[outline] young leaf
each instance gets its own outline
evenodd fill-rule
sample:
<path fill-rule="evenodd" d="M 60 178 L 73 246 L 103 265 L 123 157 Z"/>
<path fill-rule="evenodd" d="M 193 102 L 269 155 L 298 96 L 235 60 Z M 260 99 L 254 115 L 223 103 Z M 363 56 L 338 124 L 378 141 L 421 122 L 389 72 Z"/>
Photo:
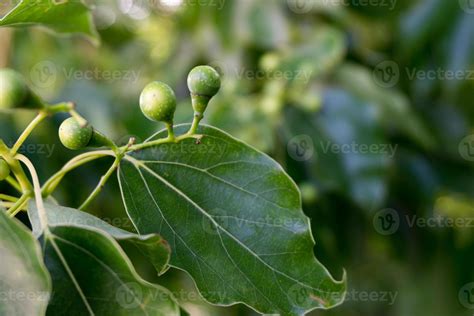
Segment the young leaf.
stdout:
<path fill-rule="evenodd" d="M 0 292 L 2 295 L 0 306 L 0 315 L 44 315 L 46 310 L 51 292 L 51 280 L 47 270 L 43 262 L 40 247 L 37 241 L 26 227 L 15 219 L 8 217 L 0 207 L 0 253 L 1 263 L 3 267 L 0 271 Z"/>
<path fill-rule="evenodd" d="M 125 157 L 120 166 L 119 179 L 123 197 L 128 213 L 138 231 L 143 234 L 159 233 L 170 242 L 172 250 L 171 265 L 186 271 L 193 277 L 203 297 L 213 304 L 228 305 L 241 302 L 262 313 L 278 313 L 286 315 L 299 315 L 316 308 L 330 308 L 342 302 L 345 294 L 346 281 L 336 282 L 325 268 L 314 258 L 313 251 L 314 244 L 308 219 L 302 211 L 300 195 L 294 183 L 278 164 L 265 155 L 219 130 L 211 127 L 200 127 L 198 133 L 203 135 L 202 143 L 198 146 L 194 140 L 186 140 L 176 144 L 167 144 L 149 148 Z M 184 132 L 189 126 L 177 126 L 177 132 Z M 166 136 L 162 131 L 158 136 Z"/>
<path fill-rule="evenodd" d="M 22 0 L 19 4 L 0 20 L 0 26 L 5 26 L 12 27 L 37 25 L 44 26 L 58 33 L 81 33 L 87 36 L 95 43 L 98 41 L 98 35 L 93 25 L 90 9 L 84 4 L 82 0 Z"/>
<path fill-rule="evenodd" d="M 169 245 L 163 238 L 156 234 L 144 235 L 140 236 L 136 234 L 117 228 L 98 218 L 82 211 L 57 205 L 50 203 L 44 203 L 48 211 L 47 215 L 49 226 L 66 226 L 89 227 L 96 228 L 108 234 L 112 237 L 121 245 L 131 244 L 138 249 L 153 265 L 160 275 L 167 271 L 170 257 L 170 249 Z M 34 235 L 38 237 L 42 234 L 40 227 L 36 205 L 30 202 L 29 209 L 30 209 L 29 216 L 32 226 Z"/>
<path fill-rule="evenodd" d="M 168 290 L 160 286 L 148 283 L 140 278 L 135 271 L 130 261 L 115 240 L 103 230 L 87 225 L 81 225 L 74 222 L 61 225 L 50 225 L 41 237 L 46 265 L 52 276 L 54 293 L 47 311 L 48 315 L 70 315 L 71 313 L 89 315 L 180 315 L 179 307 L 172 295 Z M 52 206 L 46 203 L 46 210 L 49 214 Z M 29 212 L 35 213 L 36 209 L 30 207 Z"/>

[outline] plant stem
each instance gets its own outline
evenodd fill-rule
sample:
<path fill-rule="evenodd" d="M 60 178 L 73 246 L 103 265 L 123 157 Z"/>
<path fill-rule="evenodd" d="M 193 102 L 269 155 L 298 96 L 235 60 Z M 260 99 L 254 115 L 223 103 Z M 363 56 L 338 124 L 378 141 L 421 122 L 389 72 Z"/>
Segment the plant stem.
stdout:
<path fill-rule="evenodd" d="M 166 123 L 166 127 L 168 132 L 168 137 L 170 140 L 174 140 L 175 136 L 174 132 L 173 125 L 172 123 Z"/>
<path fill-rule="evenodd" d="M 104 176 L 102 176 L 98 184 L 91 194 L 89 196 L 82 204 L 78 209 L 83 210 L 90 205 L 90 204 L 93 200 L 101 191 L 110 177 L 115 171 L 118 167 L 120 163 L 121 159 L 121 157 L 117 157 L 112 165 L 109 169 Z"/>
<path fill-rule="evenodd" d="M 115 156 L 113 151 L 93 151 L 77 156 L 71 160 L 60 170 L 48 179 L 43 186 L 42 193 L 43 197 L 47 197 L 52 194 L 64 176 L 69 172 L 91 161 L 107 156 Z"/>
<path fill-rule="evenodd" d="M 14 188 L 19 192 L 22 193 L 22 190 L 20 186 L 16 180 L 11 176 L 7 177 L 6 181 Z"/>
<path fill-rule="evenodd" d="M 0 199 L 11 202 L 15 202 L 18 201 L 18 198 L 4 194 L 0 194 Z"/>
<path fill-rule="evenodd" d="M 11 155 L 14 156 L 18 151 L 24 142 L 29 136 L 32 132 L 48 115 L 49 114 L 45 111 L 40 111 L 38 115 L 33 119 L 20 136 L 14 145 L 11 151 Z"/>
<path fill-rule="evenodd" d="M 132 146 L 130 146 L 128 150 L 125 152 L 131 152 L 141 150 L 147 148 L 156 146 L 169 143 L 178 143 L 183 140 L 191 138 L 193 138 L 199 141 L 201 140 L 203 136 L 194 134 L 195 135 L 187 134 L 183 134 L 183 135 L 176 137 L 171 138 L 169 137 L 143 143 Z"/>
<path fill-rule="evenodd" d="M 29 199 L 31 196 L 31 192 L 27 192 L 21 196 L 9 209 L 7 212 L 10 216 L 14 217 L 19 211 L 21 211 L 24 205 Z"/>
<path fill-rule="evenodd" d="M 203 118 L 204 117 L 203 114 L 197 113 L 195 113 L 192 124 L 188 132 L 186 133 L 189 135 L 194 135 L 196 132 L 200 122 Z"/>
<path fill-rule="evenodd" d="M 9 166 L 19 183 L 22 192 L 31 191 L 32 186 L 19 162 L 11 155 L 10 150 L 0 138 L 0 156 L 2 156 Z"/>
<path fill-rule="evenodd" d="M 33 165 L 28 158 L 23 155 L 19 154 L 15 156 L 19 161 L 23 162 L 29 171 L 33 181 L 34 195 L 38 212 L 38 216 L 40 224 L 42 231 L 49 231 L 47 224 L 48 220 L 41 193 L 41 188 L 38 176 L 35 169 Z M 26 197 L 29 198 L 29 196 Z"/>

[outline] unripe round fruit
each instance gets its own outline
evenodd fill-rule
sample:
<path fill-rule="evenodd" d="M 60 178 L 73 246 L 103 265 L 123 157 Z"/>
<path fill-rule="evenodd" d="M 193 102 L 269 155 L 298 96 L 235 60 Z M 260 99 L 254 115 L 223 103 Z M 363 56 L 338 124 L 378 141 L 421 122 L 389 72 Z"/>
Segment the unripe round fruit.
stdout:
<path fill-rule="evenodd" d="M 140 107 L 144 115 L 149 119 L 153 121 L 161 121 L 172 124 L 174 115 L 176 109 L 176 97 L 172 89 L 168 85 L 161 82 L 156 81 L 147 85 L 143 90 L 140 96 Z"/>
<path fill-rule="evenodd" d="M 197 66 L 189 73 L 187 81 L 188 87 L 192 94 L 200 96 L 204 96 L 210 98 L 217 94 L 219 90 L 221 85 L 221 81 L 219 73 L 213 68 L 209 66 Z"/>
<path fill-rule="evenodd" d="M 9 175 L 10 173 L 10 169 L 8 165 L 4 159 L 0 158 L 0 181 L 2 181 L 6 179 Z"/>
<path fill-rule="evenodd" d="M 59 129 L 59 137 L 62 144 L 67 148 L 72 150 L 76 150 L 85 148 L 90 143 L 93 133 L 93 128 L 89 124 L 83 127 L 79 124 L 75 118 L 71 117 L 63 121 Z"/>
<path fill-rule="evenodd" d="M 28 93 L 28 88 L 22 77 L 16 72 L 10 69 L 0 69 L 0 109 L 4 110 L 9 109 L 23 105 L 27 97 Z"/>
<path fill-rule="evenodd" d="M 39 109 L 44 108 L 44 104 L 36 94 L 29 88 L 21 74 L 11 69 L 6 68 L 4 69 L 0 69 L 0 110 L 11 110 L 15 108 L 30 109 Z"/>

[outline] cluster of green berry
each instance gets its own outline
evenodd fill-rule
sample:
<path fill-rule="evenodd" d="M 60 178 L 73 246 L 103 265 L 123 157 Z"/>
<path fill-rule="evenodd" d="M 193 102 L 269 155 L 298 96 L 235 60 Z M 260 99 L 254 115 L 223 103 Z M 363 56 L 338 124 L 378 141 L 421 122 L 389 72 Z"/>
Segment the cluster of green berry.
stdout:
<path fill-rule="evenodd" d="M 112 141 L 95 129 L 84 119 L 74 111 L 74 105 L 70 103 L 60 104 L 56 106 L 50 106 L 46 104 L 30 89 L 22 76 L 13 70 L 9 69 L 0 69 L 0 111 L 10 111 L 16 109 L 38 110 L 46 115 L 63 111 L 69 111 L 72 116 L 61 123 L 59 130 L 59 137 L 62 144 L 69 149 L 74 150 L 104 146 L 116 149 L 118 148 Z M 156 81 L 147 85 L 143 90 L 140 96 L 140 107 L 144 115 L 152 121 L 163 122 L 168 126 L 169 137 L 174 137 L 173 130 L 173 120 L 177 105 L 175 93 L 167 84 Z M 194 113 L 194 121 L 188 134 L 193 135 L 212 97 L 216 95 L 221 85 L 221 80 L 217 71 L 210 66 L 197 66 L 189 73 L 187 83 L 191 94 Z M 10 174 L 10 166 L 4 159 L 0 158 L 0 181 L 5 180 Z"/>
<path fill-rule="evenodd" d="M 142 112 L 148 119 L 158 122 L 163 122 L 172 127 L 175 112 L 177 103 L 175 94 L 170 86 L 162 82 L 154 81 L 147 85 L 143 90 L 140 96 L 140 107 Z M 188 86 L 191 92 L 193 108 L 195 112 L 195 117 L 200 120 L 211 98 L 219 91 L 221 83 L 219 74 L 212 68 L 208 66 L 198 66 L 191 71 L 188 77 Z M 92 128 L 89 124 L 85 125 L 79 124 L 76 119 L 71 117 L 62 123 L 59 130 L 59 136 L 61 141 L 65 147 L 75 150 L 87 147 L 99 147 L 110 144 L 109 140 Z"/>
<path fill-rule="evenodd" d="M 165 123 L 172 129 L 173 119 L 176 109 L 176 97 L 172 89 L 164 83 L 156 81 L 147 85 L 143 90 L 140 96 L 140 107 L 144 115 L 150 120 Z M 47 106 L 29 89 L 22 76 L 10 69 L 2 69 L 0 73 L 0 110 L 8 110 L 21 108 L 26 109 L 42 109 Z M 192 103 L 195 114 L 195 121 L 199 123 L 210 100 L 220 89 L 221 82 L 220 77 L 216 70 L 208 66 L 198 66 L 189 73 L 188 80 L 188 85 L 192 98 Z M 87 121 L 76 117 L 70 117 L 63 122 L 59 129 L 59 137 L 63 145 L 68 149 L 75 150 L 91 147 L 114 146 L 110 140 L 92 127 Z M 7 164 L 0 161 L 0 167 Z"/>

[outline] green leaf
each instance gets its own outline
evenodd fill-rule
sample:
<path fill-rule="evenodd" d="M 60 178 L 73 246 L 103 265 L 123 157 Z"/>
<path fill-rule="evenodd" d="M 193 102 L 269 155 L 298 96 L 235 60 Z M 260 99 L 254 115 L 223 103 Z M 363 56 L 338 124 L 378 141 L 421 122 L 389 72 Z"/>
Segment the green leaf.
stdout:
<path fill-rule="evenodd" d="M 5 26 L 12 27 L 37 25 L 46 27 L 60 34 L 71 33 L 81 33 L 85 35 L 95 43 L 98 43 L 98 35 L 93 25 L 92 17 L 89 8 L 84 4 L 82 0 L 23 0 L 5 16 L 0 21 L 0 26 Z"/>
<path fill-rule="evenodd" d="M 0 315 L 44 315 L 47 307 L 49 298 L 51 294 L 51 280 L 47 270 L 43 263 L 40 246 L 31 233 L 24 225 L 13 218 L 10 218 L 6 215 L 4 210 L 0 209 L 0 255 L 2 267 L 0 270 L 0 290 L 1 296 L 0 311 Z"/>
<path fill-rule="evenodd" d="M 42 244 L 46 265 L 52 277 L 54 294 L 48 307 L 47 315 L 69 315 L 72 311 L 79 315 L 180 315 L 180 309 L 172 295 L 168 290 L 160 286 L 149 283 L 140 278 L 133 268 L 132 264 L 117 242 L 105 231 L 92 226 L 73 223 L 66 223 L 62 225 L 49 225 L 41 236 Z M 51 204 L 45 204 L 46 212 L 51 214 Z M 30 208 L 29 213 L 35 213 L 37 208 Z"/>
<path fill-rule="evenodd" d="M 87 213 L 74 209 L 61 206 L 50 203 L 46 203 L 48 222 L 49 226 L 74 226 L 87 228 L 89 227 L 96 228 L 110 235 L 121 245 L 132 245 L 138 249 L 154 266 L 160 275 L 167 271 L 170 257 L 170 248 L 168 243 L 161 237 L 155 234 L 146 235 L 140 236 L 115 227 L 96 217 Z M 29 213 L 30 220 L 33 228 L 33 233 L 37 236 L 41 235 L 39 220 L 37 215 L 36 206 L 31 202 L 29 208 L 35 210 Z"/>
<path fill-rule="evenodd" d="M 145 149 L 124 158 L 119 169 L 119 180 L 127 212 L 140 234 L 159 233 L 170 242 L 172 250 L 171 265 L 188 272 L 194 279 L 199 290 L 205 299 L 214 304 L 225 305 L 243 303 L 262 313 L 277 313 L 285 315 L 299 315 L 317 308 L 329 308 L 342 303 L 346 288 L 345 278 L 340 282 L 335 281 L 328 272 L 315 258 L 313 252 L 314 243 L 308 219 L 302 211 L 300 194 L 294 183 L 277 163 L 264 154 L 235 139 L 216 128 L 200 126 L 199 133 L 203 135 L 202 143 L 198 145 L 192 140 L 186 140 L 176 144 L 167 144 Z M 177 133 L 183 133 L 190 126 L 182 125 L 177 127 Z M 164 131 L 155 136 L 166 136 Z"/>

